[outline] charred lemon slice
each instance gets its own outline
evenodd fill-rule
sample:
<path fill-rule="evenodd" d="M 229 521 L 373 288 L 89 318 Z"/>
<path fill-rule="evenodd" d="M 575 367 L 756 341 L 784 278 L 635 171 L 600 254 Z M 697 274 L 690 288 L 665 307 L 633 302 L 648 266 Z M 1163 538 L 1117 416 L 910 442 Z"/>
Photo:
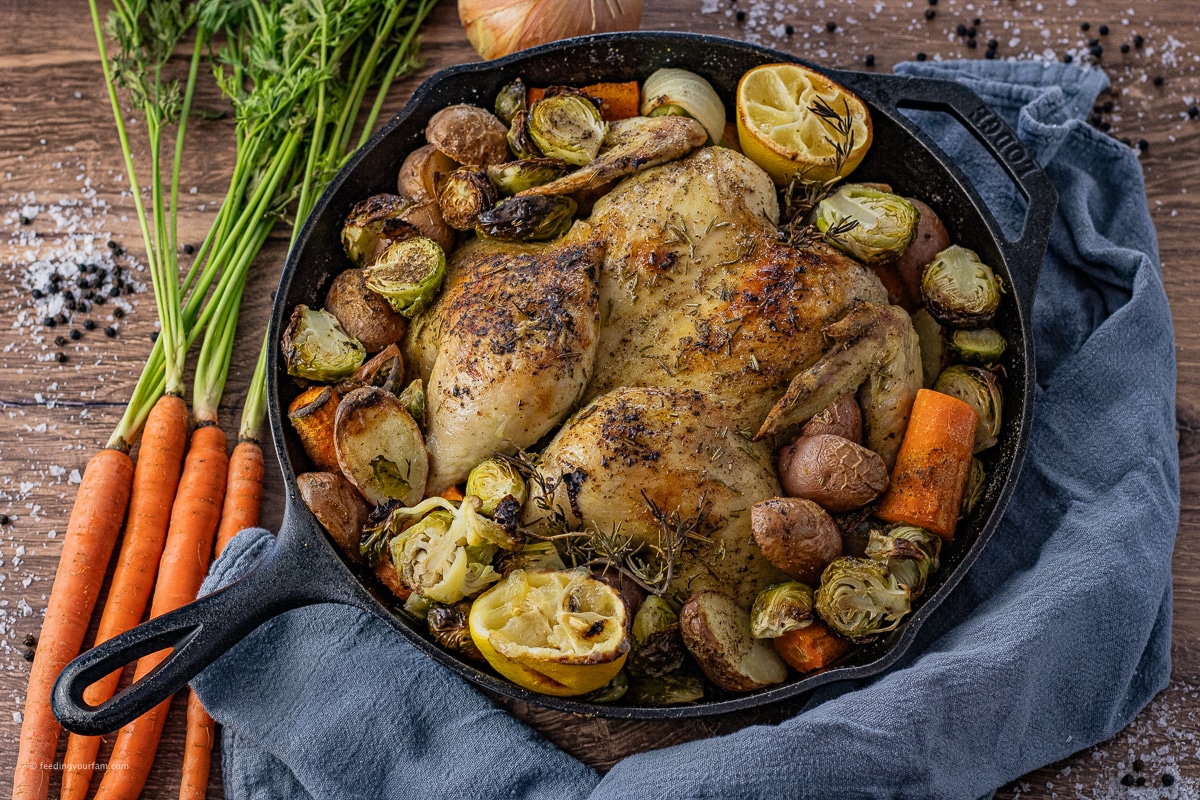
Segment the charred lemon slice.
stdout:
<path fill-rule="evenodd" d="M 524 688 L 548 695 L 571 696 L 588 693 L 608 684 L 624 664 L 629 647 L 626 606 L 617 591 L 593 577 L 586 570 L 550 571 L 518 569 L 474 600 L 469 617 L 469 629 L 476 647 L 498 673 Z"/>
<path fill-rule="evenodd" d="M 862 100 L 845 88 L 817 72 L 795 64 L 767 64 L 752 69 L 743 75 L 738 85 L 736 106 L 737 128 L 743 152 L 770 175 L 777 184 L 785 185 L 798 175 L 804 180 L 824 182 L 849 174 L 861 161 L 872 141 L 872 126 L 868 109 Z"/>

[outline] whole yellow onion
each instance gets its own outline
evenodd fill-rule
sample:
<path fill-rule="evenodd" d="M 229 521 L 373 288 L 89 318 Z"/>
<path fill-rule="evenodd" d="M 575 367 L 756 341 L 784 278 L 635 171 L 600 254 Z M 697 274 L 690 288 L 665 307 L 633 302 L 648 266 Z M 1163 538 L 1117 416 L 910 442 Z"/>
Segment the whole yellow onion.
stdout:
<path fill-rule="evenodd" d="M 642 0 L 458 0 L 459 17 L 475 50 L 485 59 L 493 59 L 536 45 L 571 37 L 596 33 L 635 30 L 639 27 L 642 11 Z"/>

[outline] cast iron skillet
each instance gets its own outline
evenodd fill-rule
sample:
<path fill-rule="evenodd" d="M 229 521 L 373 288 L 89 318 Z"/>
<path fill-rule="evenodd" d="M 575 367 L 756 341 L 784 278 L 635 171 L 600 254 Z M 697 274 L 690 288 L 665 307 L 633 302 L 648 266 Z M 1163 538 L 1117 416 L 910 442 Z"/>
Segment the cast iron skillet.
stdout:
<path fill-rule="evenodd" d="M 68 731 L 91 735 L 110 732 L 158 704 L 262 623 L 289 609 L 332 601 L 362 608 L 385 621 L 405 640 L 466 679 L 502 695 L 568 712 L 618 718 L 682 718 L 716 714 L 774 703 L 834 681 L 865 677 L 885 670 L 904 654 L 921 626 L 964 576 L 996 528 L 1018 476 L 1032 419 L 1034 364 L 1029 321 L 1035 287 L 1057 199 L 1052 184 L 1008 126 L 970 90 L 954 82 L 828 70 L 811 65 L 853 90 L 869 104 L 874 124 L 874 144 L 852 178 L 890 183 L 897 192 L 922 198 L 938 211 L 953 240 L 975 249 L 1003 278 L 1010 291 L 994 323 L 1010 344 L 1004 363 L 1005 416 L 1001 443 L 985 454 L 989 480 L 985 498 L 971 518 L 960 525 L 954 542 L 943 549 L 942 564 L 915 610 L 898 629 L 854 652 L 830 668 L 754 694 L 720 694 L 696 705 L 662 708 L 603 705 L 546 696 L 522 689 L 433 645 L 418 626 L 390 609 L 395 602 L 370 574 L 345 559 L 297 496 L 295 477 L 311 467 L 298 440 L 284 420 L 284 410 L 299 390 L 287 376 L 278 348 L 271 349 L 268 382 L 271 429 L 288 491 L 284 520 L 275 546 L 253 572 L 227 588 L 131 630 L 78 657 L 64 669 L 53 690 L 53 710 Z M 469 64 L 443 70 L 421 85 L 403 111 L 372 138 L 334 179 L 305 225 L 285 265 L 271 318 L 271 340 L 276 342 L 295 304 L 320 307 L 330 279 L 348 266 L 339 242 L 340 227 L 351 205 L 373 194 L 394 191 L 397 171 L 405 155 L 424 141 L 423 130 L 432 113 L 456 102 L 490 107 L 499 88 L 519 75 L 531 86 L 643 79 L 660 66 L 685 67 L 710 79 L 732 113 L 736 82 L 745 71 L 764 62 L 797 61 L 792 55 L 712 36 L 647 32 L 592 36 L 545 45 L 494 62 Z M 1008 240 L 973 187 L 948 158 L 902 114 L 900 108 L 945 112 L 957 119 L 1002 166 L 1028 203 L 1020 237 Z M 174 651 L 156 670 L 96 708 L 83 701 L 85 687 L 138 657 L 169 647 Z"/>

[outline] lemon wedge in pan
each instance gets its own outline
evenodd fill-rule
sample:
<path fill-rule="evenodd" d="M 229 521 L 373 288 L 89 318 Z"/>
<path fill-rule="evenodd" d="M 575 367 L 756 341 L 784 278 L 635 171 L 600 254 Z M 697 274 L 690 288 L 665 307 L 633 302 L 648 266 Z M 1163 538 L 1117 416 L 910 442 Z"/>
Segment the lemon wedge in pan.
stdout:
<path fill-rule="evenodd" d="M 752 69 L 743 75 L 737 89 L 736 113 L 739 138 L 743 153 L 765 170 L 778 185 L 785 185 L 798 174 L 803 180 L 823 182 L 849 174 L 861 161 L 872 141 L 872 123 L 865 103 L 843 86 L 812 70 L 795 64 L 767 64 Z"/>
<path fill-rule="evenodd" d="M 517 570 L 479 596 L 474 602 L 469 616 L 469 629 L 476 647 L 498 673 L 524 688 L 544 694 L 566 697 L 585 694 L 607 685 L 623 667 L 629 648 L 627 610 L 621 597 L 612 587 L 592 577 L 588 570 Z"/>

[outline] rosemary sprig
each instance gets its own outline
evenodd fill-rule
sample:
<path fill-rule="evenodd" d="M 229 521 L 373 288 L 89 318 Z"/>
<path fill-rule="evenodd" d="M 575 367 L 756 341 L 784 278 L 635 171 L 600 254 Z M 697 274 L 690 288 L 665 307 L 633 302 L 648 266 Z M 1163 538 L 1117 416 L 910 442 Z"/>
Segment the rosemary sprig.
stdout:
<path fill-rule="evenodd" d="M 846 160 L 855 148 L 854 119 L 846 98 L 842 97 L 843 112 L 836 111 L 822 96 L 817 95 L 809 110 L 818 116 L 833 130 L 834 136 L 827 135 L 823 136 L 835 151 L 828 160 L 832 167 L 835 175 L 840 175 Z"/>

